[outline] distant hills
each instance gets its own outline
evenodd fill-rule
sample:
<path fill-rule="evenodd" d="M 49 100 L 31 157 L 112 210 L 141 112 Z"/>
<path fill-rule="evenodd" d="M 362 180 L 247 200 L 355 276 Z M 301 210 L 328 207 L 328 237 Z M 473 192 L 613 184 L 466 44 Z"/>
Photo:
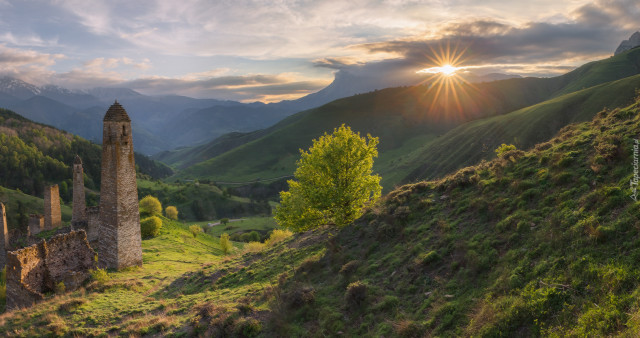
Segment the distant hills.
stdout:
<path fill-rule="evenodd" d="M 635 96 L 635 88 L 640 87 L 640 49 L 633 49 L 610 58 L 586 64 L 564 75 L 551 78 L 518 78 L 485 83 L 463 83 L 457 85 L 458 100 L 446 100 L 436 97 L 434 88 L 429 85 L 386 89 L 338 100 L 317 108 L 295 114 L 267 129 L 247 134 L 232 134 L 201 146 L 160 154 L 155 158 L 183 169 L 175 178 L 205 178 L 213 180 L 247 181 L 289 175 L 293 172 L 300 148 L 307 148 L 313 139 L 343 123 L 362 133 L 369 133 L 380 137 L 380 157 L 376 162 L 375 170 L 382 175 L 385 188 L 389 189 L 398 183 L 417 179 L 438 177 L 463 166 L 494 157 L 493 149 L 502 142 L 512 143 L 524 148 L 547 139 L 569 123 L 587 120 L 604 107 L 614 107 L 630 103 Z"/>

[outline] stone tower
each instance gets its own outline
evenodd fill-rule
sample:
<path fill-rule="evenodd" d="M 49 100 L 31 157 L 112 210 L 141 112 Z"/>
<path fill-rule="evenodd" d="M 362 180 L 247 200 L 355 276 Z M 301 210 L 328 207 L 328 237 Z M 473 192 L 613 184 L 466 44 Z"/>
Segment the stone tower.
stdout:
<path fill-rule="evenodd" d="M 54 185 L 45 187 L 44 198 L 44 207 L 45 225 L 44 223 L 45 230 L 49 230 L 57 227 L 61 225 L 61 213 L 60 204 L 59 189 L 58 185 Z"/>
<path fill-rule="evenodd" d="M 0 211 L 2 215 L 0 219 L 1 225 L 0 234 L 3 236 L 0 240 L 0 269 L 4 267 L 6 263 L 6 252 L 9 247 L 9 238 L 7 226 L 6 216 L 6 212 L 4 204 L 0 202 Z"/>
<path fill-rule="evenodd" d="M 71 225 L 72 229 L 87 228 L 87 222 L 85 196 L 84 184 L 83 167 L 80 157 L 76 155 L 73 166 L 73 205 Z"/>
<path fill-rule="evenodd" d="M 107 111 L 103 120 L 103 143 L 101 177 L 100 212 L 100 222 L 98 244 L 99 267 L 120 269 L 131 266 L 142 265 L 142 258 L 140 224 L 139 210 L 131 124 L 131 120 L 123 107 L 116 101 Z"/>

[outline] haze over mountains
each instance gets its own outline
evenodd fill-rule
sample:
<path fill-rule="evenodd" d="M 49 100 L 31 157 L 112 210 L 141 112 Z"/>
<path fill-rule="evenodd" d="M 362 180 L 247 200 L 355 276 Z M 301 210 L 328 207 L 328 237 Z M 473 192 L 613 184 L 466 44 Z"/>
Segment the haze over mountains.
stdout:
<path fill-rule="evenodd" d="M 14 111 L 34 121 L 51 125 L 99 143 L 102 137 L 101 118 L 108 107 L 116 99 L 123 104 L 130 113 L 133 123 L 135 148 L 143 154 L 149 155 L 165 150 L 205 143 L 230 132 L 249 132 L 270 126 L 294 113 L 321 105 L 343 97 L 398 85 L 412 85 L 424 80 L 424 75 L 415 75 L 409 77 L 392 79 L 382 74 L 368 75 L 352 71 L 341 70 L 336 73 L 335 80 L 327 87 L 319 91 L 296 100 L 265 104 L 260 102 L 244 103 L 229 100 L 199 99 L 176 95 L 148 96 L 127 88 L 116 88 L 98 87 L 85 90 L 73 90 L 53 85 L 38 86 L 10 77 L 0 78 L 0 106 Z M 490 74 L 486 76 L 472 76 L 472 81 L 488 81 L 512 76 L 500 74 Z"/>

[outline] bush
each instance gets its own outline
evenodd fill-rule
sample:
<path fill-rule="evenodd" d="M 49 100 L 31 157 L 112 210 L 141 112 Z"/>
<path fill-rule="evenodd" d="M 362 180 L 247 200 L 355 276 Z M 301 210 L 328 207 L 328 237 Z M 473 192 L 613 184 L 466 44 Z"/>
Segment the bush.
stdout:
<path fill-rule="evenodd" d="M 281 230 L 277 229 L 272 232 L 270 236 L 265 242 L 266 245 L 270 247 L 292 236 L 293 234 L 291 231 L 287 230 Z"/>
<path fill-rule="evenodd" d="M 199 233 L 203 232 L 203 230 L 200 226 L 196 225 L 191 225 L 189 228 L 189 229 L 195 239 Z"/>
<path fill-rule="evenodd" d="M 151 216 L 141 221 L 141 234 L 142 238 L 152 238 L 158 235 L 159 231 L 162 226 L 162 221 L 159 217 Z"/>
<path fill-rule="evenodd" d="M 63 281 L 61 281 L 55 285 L 55 293 L 57 294 L 61 294 L 65 293 L 66 289 L 66 287 Z"/>
<path fill-rule="evenodd" d="M 93 270 L 90 271 L 91 279 L 100 285 L 104 284 L 110 280 L 110 278 L 106 270 L 107 269 L 98 269 L 100 268 Z"/>
<path fill-rule="evenodd" d="M 141 199 L 139 203 L 140 213 L 147 216 L 160 215 L 162 211 L 162 206 L 159 200 L 151 195 L 148 195 Z"/>
<path fill-rule="evenodd" d="M 165 216 L 170 219 L 175 220 L 179 219 L 178 218 L 178 211 L 176 207 L 174 206 L 167 206 L 165 210 Z"/>
<path fill-rule="evenodd" d="M 347 287 L 345 295 L 345 300 L 348 305 L 352 307 L 356 307 L 361 305 L 365 302 L 367 294 L 367 289 L 368 289 L 367 285 L 359 281 L 355 281 L 357 282 L 350 283 Z"/>
<path fill-rule="evenodd" d="M 226 256 L 232 249 L 232 244 L 227 233 L 223 233 L 220 237 L 220 245 L 223 252 Z"/>
<path fill-rule="evenodd" d="M 243 250 L 244 252 L 248 252 L 253 253 L 260 252 L 265 248 L 265 244 L 256 241 L 252 241 L 244 245 Z"/>
<path fill-rule="evenodd" d="M 503 144 L 496 149 L 495 152 L 497 156 L 497 157 L 502 158 L 506 155 L 505 154 L 509 152 L 509 151 L 516 150 L 516 149 L 515 145 L 508 145 L 503 143 Z"/>
<path fill-rule="evenodd" d="M 224 218 L 220 219 L 220 224 L 225 225 L 227 225 L 229 223 L 229 219 L 227 218 Z"/>

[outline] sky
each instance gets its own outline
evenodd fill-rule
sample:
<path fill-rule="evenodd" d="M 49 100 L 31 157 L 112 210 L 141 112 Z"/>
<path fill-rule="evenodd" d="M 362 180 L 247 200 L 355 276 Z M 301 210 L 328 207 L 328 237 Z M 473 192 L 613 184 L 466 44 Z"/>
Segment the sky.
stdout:
<path fill-rule="evenodd" d="M 202 0 L 124 0 L 52 0 L 0 0 L 0 75 L 15 77 L 35 85 L 53 84 L 73 89 L 86 89 L 94 87 L 127 87 L 148 95 L 176 94 L 194 97 L 269 102 L 297 98 L 319 90 L 331 83 L 337 71 L 375 75 L 414 73 L 437 64 L 435 56 L 447 46 L 461 56 L 457 64 L 481 74 L 495 72 L 528 76 L 552 76 L 564 73 L 584 63 L 611 56 L 618 44 L 640 28 L 640 2 L 633 0 L 530 0 L 526 1 L 474 0 L 389 0 L 371 1 L 273 0 Z"/>

